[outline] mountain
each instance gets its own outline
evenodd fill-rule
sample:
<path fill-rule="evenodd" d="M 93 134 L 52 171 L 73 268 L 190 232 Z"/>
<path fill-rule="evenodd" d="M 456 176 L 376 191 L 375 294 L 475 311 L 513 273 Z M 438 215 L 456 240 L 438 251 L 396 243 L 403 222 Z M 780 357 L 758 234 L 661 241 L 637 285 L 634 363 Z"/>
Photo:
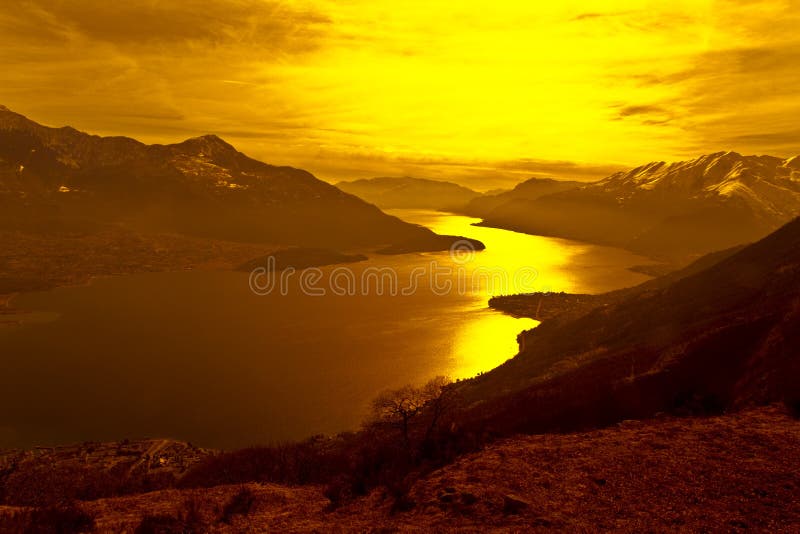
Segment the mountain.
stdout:
<path fill-rule="evenodd" d="M 533 330 L 521 335 L 521 354 L 500 367 L 464 385 L 461 393 L 468 399 L 481 400 L 466 418 L 499 432 L 564 430 L 598 426 L 629 419 L 649 417 L 661 412 L 674 413 L 719 412 L 782 401 L 792 405 L 800 402 L 800 334 L 800 219 L 794 220 L 755 244 L 705 258 L 679 272 L 635 288 L 600 296 L 581 310 L 547 320 Z M 528 309 L 539 309 L 544 294 L 515 297 L 531 301 Z"/>
<path fill-rule="evenodd" d="M 473 199 L 480 197 L 480 193 L 454 183 L 441 181 L 408 177 L 382 177 L 340 182 L 335 185 L 342 190 L 357 196 L 382 208 L 409 208 L 432 209 L 446 211 L 460 210 Z"/>
<path fill-rule="evenodd" d="M 400 246 L 413 249 L 446 249 L 454 240 L 387 215 L 369 204 L 318 179 L 306 171 L 263 163 L 248 157 L 215 135 L 206 135 L 170 145 L 147 145 L 126 137 L 102 137 L 82 133 L 70 127 L 56 128 L 45 127 L 5 108 L 0 108 L 0 228 L 7 230 L 40 231 L 95 230 L 114 223 L 139 230 L 168 232 L 235 241 L 338 248 Z"/>
<path fill-rule="evenodd" d="M 519 184 L 509 191 L 503 191 L 492 194 L 488 193 L 469 202 L 463 210 L 467 214 L 479 217 L 485 217 L 494 210 L 506 204 L 517 202 L 531 201 L 547 195 L 573 189 L 586 184 L 582 182 L 564 181 L 547 178 L 532 178 Z"/>
<path fill-rule="evenodd" d="M 571 190 L 498 206 L 484 217 L 486 225 L 508 228 L 536 234 L 551 235 L 621 246 L 649 255 L 682 260 L 708 252 L 759 239 L 800 214 L 800 158 L 783 159 L 769 156 L 743 156 L 733 151 L 703 156 L 693 160 L 669 164 L 662 162 L 648 164 L 626 172 L 619 172 L 603 180 Z"/>

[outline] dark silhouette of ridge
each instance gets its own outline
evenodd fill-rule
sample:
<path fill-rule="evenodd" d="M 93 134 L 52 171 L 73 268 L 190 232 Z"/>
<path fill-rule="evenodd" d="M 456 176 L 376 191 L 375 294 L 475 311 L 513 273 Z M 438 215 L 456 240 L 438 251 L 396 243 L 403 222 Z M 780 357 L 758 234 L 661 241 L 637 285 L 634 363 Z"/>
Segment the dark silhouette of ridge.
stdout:
<path fill-rule="evenodd" d="M 266 164 L 246 156 L 216 135 L 205 135 L 169 145 L 147 145 L 126 137 L 102 137 L 82 133 L 70 127 L 56 128 L 45 127 L 3 107 L 0 111 L 0 225 L 1 229 L 45 232 L 88 231 L 110 224 L 123 224 L 139 230 L 167 231 L 227 240 L 334 248 L 370 247 L 383 248 L 394 245 L 419 249 L 447 249 L 455 239 L 439 236 L 421 226 L 408 224 L 300 169 Z"/>
<path fill-rule="evenodd" d="M 409 208 L 432 209 L 446 211 L 460 211 L 472 200 L 481 196 L 478 192 L 452 182 L 406 177 L 381 177 L 377 178 L 338 182 L 336 186 L 382 208 Z"/>

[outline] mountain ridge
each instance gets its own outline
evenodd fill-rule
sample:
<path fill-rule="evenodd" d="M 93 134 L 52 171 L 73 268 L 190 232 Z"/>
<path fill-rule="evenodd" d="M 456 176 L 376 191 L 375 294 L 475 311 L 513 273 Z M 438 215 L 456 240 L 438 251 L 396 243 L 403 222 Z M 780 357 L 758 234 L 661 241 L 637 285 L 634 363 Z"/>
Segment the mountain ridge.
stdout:
<path fill-rule="evenodd" d="M 701 260 L 699 268 L 688 267 L 682 274 L 668 275 L 665 283 L 647 282 L 638 287 L 602 295 L 584 309 L 560 320 L 558 316 L 521 335 L 522 347 L 519 355 L 496 369 L 462 386 L 466 396 L 484 401 L 474 412 L 474 417 L 505 432 L 566 430 L 613 423 L 624 419 L 650 417 L 660 412 L 683 413 L 713 413 L 782 401 L 790 404 L 800 400 L 796 379 L 800 370 L 794 349 L 798 340 L 795 328 L 800 322 L 800 218 L 795 219 L 756 243 L 712 257 L 712 261 Z M 542 295 L 516 296 L 530 301 L 530 309 L 539 309 Z M 516 406 L 532 404 L 540 409 L 522 415 Z"/>
<path fill-rule="evenodd" d="M 403 177 L 380 177 L 339 182 L 334 185 L 345 191 L 356 195 L 380 207 L 387 208 L 403 208 L 434 209 L 442 211 L 455 211 L 459 210 L 470 201 L 481 196 L 478 192 L 456 183 L 452 182 L 405 176 Z"/>
<path fill-rule="evenodd" d="M 406 223 L 316 177 L 305 170 L 268 164 L 249 157 L 215 134 L 200 135 L 174 144 L 145 144 L 128 137 L 100 137 L 68 127 L 54 128 L 41 125 L 5 108 L 0 113 L 0 203 L 6 210 L 0 217 L 0 228 L 11 230 L 59 230 L 64 228 L 124 224 L 138 229 L 168 231 L 216 239 L 331 248 L 384 248 L 395 245 L 404 250 L 444 250 L 458 238 L 454 236 L 438 236 L 426 228 Z"/>
<path fill-rule="evenodd" d="M 797 157 L 784 159 L 771 156 L 743 156 L 735 152 L 719 152 L 676 163 L 654 162 L 616 173 L 602 180 L 530 200 L 518 200 L 500 205 L 484 215 L 484 225 L 501 227 L 535 234 L 550 235 L 625 247 L 637 252 L 681 262 L 703 254 L 759 239 L 800 214 L 800 172 Z"/>
<path fill-rule="evenodd" d="M 503 204 L 518 201 L 532 201 L 547 195 L 577 188 L 585 184 L 581 182 L 548 178 L 532 177 L 516 185 L 513 189 L 493 194 L 487 194 L 472 200 L 463 208 L 464 212 L 472 216 L 484 217 Z"/>

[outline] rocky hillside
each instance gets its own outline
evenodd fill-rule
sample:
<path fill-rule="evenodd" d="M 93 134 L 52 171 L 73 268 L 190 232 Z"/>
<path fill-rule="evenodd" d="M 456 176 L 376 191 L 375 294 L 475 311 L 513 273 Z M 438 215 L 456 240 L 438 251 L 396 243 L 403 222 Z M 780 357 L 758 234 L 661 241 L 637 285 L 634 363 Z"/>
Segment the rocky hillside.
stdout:
<path fill-rule="evenodd" d="M 800 508 L 795 497 L 800 488 L 800 423 L 774 406 L 720 417 L 685 419 L 663 418 L 638 422 L 630 421 L 605 429 L 586 433 L 524 436 L 503 440 L 415 481 L 409 489 L 408 508 L 393 511 L 393 499 L 382 488 L 335 509 L 318 485 L 288 487 L 264 482 L 193 489 L 167 489 L 108 498 L 84 500 L 68 506 L 34 509 L 13 505 L 0 506 L 0 530 L 14 532 L 36 525 L 43 530 L 54 525 L 82 527 L 87 532 L 377 532 L 381 531 L 492 532 L 547 532 L 612 530 L 622 532 L 663 531 L 794 531 L 800 528 Z M 174 456 L 167 449 L 146 457 L 154 472 L 166 470 Z M 121 447 L 119 461 L 137 462 L 127 446 Z"/>
<path fill-rule="evenodd" d="M 636 288 L 582 300 L 582 305 L 570 305 L 565 317 L 557 315 L 521 336 L 521 354 L 500 367 L 462 386 L 462 394 L 481 402 L 468 417 L 500 432 L 557 430 L 602 425 L 625 419 L 647 417 L 660 412 L 691 413 L 726 410 L 778 401 L 794 403 L 800 400 L 800 360 L 797 356 L 800 326 L 800 219 L 796 219 L 754 245 L 709 257 L 682 271 Z M 540 309 L 540 295 L 514 297 L 513 304 L 519 309 L 521 299 L 530 301 L 530 309 Z"/>
<path fill-rule="evenodd" d="M 409 208 L 430 209 L 446 211 L 459 211 L 472 200 L 480 197 L 480 193 L 454 183 L 434 180 L 406 177 L 383 177 L 377 178 L 340 182 L 335 185 L 342 190 L 355 195 L 382 208 Z"/>
<path fill-rule="evenodd" d="M 443 240 L 426 229 L 400 221 L 381 212 L 378 208 L 319 180 L 305 170 L 269 165 L 248 157 L 218 137 L 211 134 L 171 145 L 146 145 L 126 137 L 95 137 L 69 127 L 49 129 L 5 108 L 0 108 L 0 228 L 6 230 L 39 231 L 93 230 L 105 225 L 120 223 L 137 230 L 177 232 L 197 236 L 238 241 L 331 247 L 396 246 L 446 249 L 451 241 Z"/>
<path fill-rule="evenodd" d="M 769 156 L 743 156 L 733 151 L 703 156 L 693 160 L 669 164 L 662 162 L 648 164 L 630 171 L 617 173 L 601 181 L 535 199 L 502 204 L 485 215 L 485 224 L 539 234 L 559 236 L 623 246 L 649 255 L 682 260 L 708 252 L 756 240 L 800 214 L 800 158 L 783 159 Z"/>

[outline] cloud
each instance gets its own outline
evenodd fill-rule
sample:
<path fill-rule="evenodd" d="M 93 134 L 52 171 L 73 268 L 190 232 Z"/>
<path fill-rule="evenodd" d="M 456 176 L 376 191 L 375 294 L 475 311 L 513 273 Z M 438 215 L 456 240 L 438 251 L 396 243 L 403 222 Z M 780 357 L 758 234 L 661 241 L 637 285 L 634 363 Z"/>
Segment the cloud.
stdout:
<path fill-rule="evenodd" d="M 30 0 L 0 14 L 0 99 L 11 107 L 48 123 L 67 124 L 104 134 L 138 135 L 152 141 L 173 131 L 187 132 L 240 129 L 243 119 L 258 114 L 249 109 L 255 96 L 270 91 L 271 74 L 264 71 L 264 65 L 279 65 L 313 52 L 322 45 L 330 22 L 327 17 L 311 9 L 299 9 L 278 0 L 160 0 L 135 0 L 119 3 L 85 1 Z M 280 92 L 271 97 L 275 105 L 288 109 Z"/>
<path fill-rule="evenodd" d="M 480 0 L 467 0 L 453 4 L 408 0 L 401 9 L 391 0 L 315 0 L 300 2 L 277 0 L 135 0 L 119 3 L 84 0 L 26 0 L 0 13 L 0 102 L 41 122 L 74 127 L 106 135 L 131 135 L 148 142 L 172 142 L 204 133 L 218 133 L 247 153 L 266 161 L 303 167 L 337 179 L 392 174 L 463 178 L 473 184 L 511 185 L 533 175 L 583 179 L 601 178 L 619 168 L 613 162 L 631 165 L 728 149 L 782 154 L 796 150 L 791 137 L 797 130 L 800 45 L 795 35 L 800 18 L 786 1 L 681 0 L 668 4 L 634 0 L 608 0 L 602 9 L 586 9 L 585 3 L 508 3 L 488 12 Z"/>
<path fill-rule="evenodd" d="M 601 12 L 588 12 L 582 13 L 569 20 L 573 22 L 588 24 L 614 31 L 642 31 L 657 32 L 683 25 L 691 24 L 693 20 L 693 15 L 676 11 L 665 13 L 660 10 L 646 9 L 633 9 L 629 10 Z"/>
<path fill-rule="evenodd" d="M 294 9 L 282 2 L 266 0 L 167 0 L 155 2 L 150 0 L 129 0 L 125 2 L 98 2 L 90 0 L 32 0 L 21 5 L 19 19 L 29 16 L 58 21 L 61 26 L 92 40 L 102 41 L 122 46 L 161 45 L 172 45 L 191 42 L 229 43 L 261 45 L 269 45 L 270 51 L 299 52 L 315 47 L 323 27 L 331 22 L 324 15 L 308 10 Z"/>
<path fill-rule="evenodd" d="M 800 129 L 795 129 L 736 135 L 721 139 L 721 143 L 727 146 L 746 146 L 769 153 L 773 151 L 786 156 L 800 154 Z"/>
<path fill-rule="evenodd" d="M 645 86 L 660 88 L 670 87 L 673 94 L 656 104 L 632 105 L 620 110 L 620 117 L 636 115 L 641 111 L 646 115 L 661 113 L 673 119 L 685 133 L 682 150 L 687 154 L 706 151 L 715 146 L 721 149 L 733 149 L 745 152 L 759 150 L 787 156 L 787 149 L 798 148 L 796 123 L 800 116 L 800 104 L 796 89 L 800 83 L 800 41 L 790 41 L 755 47 L 747 47 L 708 51 L 693 58 L 689 68 L 643 80 Z"/>
<path fill-rule="evenodd" d="M 319 177 L 331 182 L 381 176 L 410 176 L 458 182 L 479 191 L 500 188 L 511 188 L 519 183 L 532 177 L 542 177 L 590 182 L 604 178 L 629 166 L 611 163 L 605 164 L 589 164 L 581 162 L 529 159 L 502 160 L 460 159 L 440 157 L 423 157 L 351 151 L 343 152 L 337 150 L 326 149 L 317 151 L 311 158 L 306 154 L 305 167 Z M 258 157 L 260 153 L 256 152 L 250 155 Z"/>
<path fill-rule="evenodd" d="M 618 113 L 619 117 L 626 117 L 636 115 L 647 115 L 657 113 L 662 113 L 666 110 L 660 106 L 654 105 L 634 105 L 632 106 L 625 106 L 620 109 Z"/>
<path fill-rule="evenodd" d="M 617 119 L 623 119 L 629 117 L 636 117 L 657 115 L 662 116 L 669 113 L 667 109 L 660 105 L 623 105 L 621 106 L 611 106 L 619 108 L 617 112 Z M 651 121 L 653 119 L 648 119 L 644 122 Z"/>
<path fill-rule="evenodd" d="M 571 19 L 573 21 L 581 21 L 601 19 L 624 17 L 638 12 L 626 11 L 620 12 L 590 12 L 582 13 L 576 16 Z"/>

